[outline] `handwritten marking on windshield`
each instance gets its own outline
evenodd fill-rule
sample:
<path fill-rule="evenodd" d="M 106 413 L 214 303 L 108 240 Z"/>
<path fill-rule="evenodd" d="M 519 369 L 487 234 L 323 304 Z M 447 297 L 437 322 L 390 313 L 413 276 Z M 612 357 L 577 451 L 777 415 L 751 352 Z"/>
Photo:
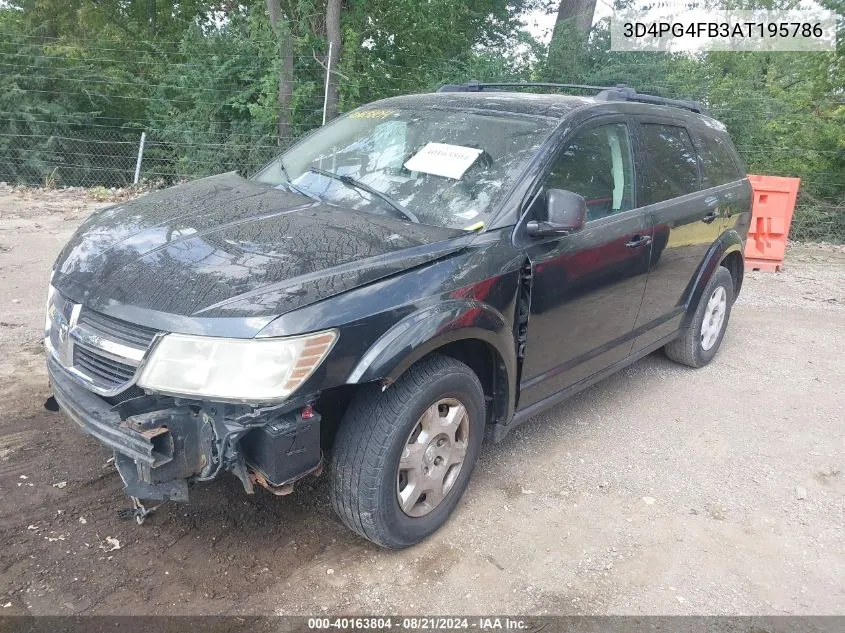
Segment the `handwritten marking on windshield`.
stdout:
<path fill-rule="evenodd" d="M 394 114 L 395 110 L 383 109 L 367 109 L 365 110 L 357 110 L 352 112 L 347 116 L 354 119 L 385 119 Z"/>
<path fill-rule="evenodd" d="M 448 144 L 429 142 L 403 165 L 409 170 L 460 180 L 464 174 L 484 151 L 480 149 Z"/>

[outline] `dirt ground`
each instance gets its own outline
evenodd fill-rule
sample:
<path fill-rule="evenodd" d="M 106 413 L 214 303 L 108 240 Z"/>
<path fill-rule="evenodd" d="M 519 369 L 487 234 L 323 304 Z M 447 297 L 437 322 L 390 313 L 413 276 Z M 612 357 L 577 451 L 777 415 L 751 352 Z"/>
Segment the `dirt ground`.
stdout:
<path fill-rule="evenodd" d="M 309 480 L 288 497 L 278 499 L 263 491 L 248 497 L 232 476 L 194 490 L 190 504 L 166 504 L 142 526 L 118 520 L 115 510 L 128 506 L 107 451 L 60 414 L 46 412 L 42 404 L 49 394 L 41 344 L 44 300 L 50 264 L 77 224 L 98 205 L 82 192 L 19 192 L 0 186 L 0 614 L 318 614 L 322 613 L 699 614 L 845 614 L 845 362 L 845 248 L 794 246 L 782 274 L 750 273 L 717 359 L 703 370 L 686 370 L 656 353 L 523 426 L 500 445 L 487 445 L 466 497 L 447 526 L 424 544 L 403 552 L 382 551 L 344 530 L 328 505 L 325 478 Z"/>

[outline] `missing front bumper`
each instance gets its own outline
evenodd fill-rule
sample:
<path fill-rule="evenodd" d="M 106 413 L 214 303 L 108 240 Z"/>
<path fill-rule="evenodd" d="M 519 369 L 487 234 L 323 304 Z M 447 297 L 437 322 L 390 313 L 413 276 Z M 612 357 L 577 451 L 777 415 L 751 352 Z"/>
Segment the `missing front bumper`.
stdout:
<path fill-rule="evenodd" d="M 136 414 L 122 419 L 120 413 L 106 401 L 73 382 L 52 360 L 48 360 L 49 375 L 55 398 L 60 407 L 82 430 L 115 452 L 115 463 L 124 482 L 126 493 L 131 496 L 148 499 L 185 501 L 188 497 L 187 480 L 200 474 L 208 462 L 203 445 L 210 446 L 210 441 L 202 442 L 203 435 L 210 439 L 213 432 L 199 416 L 186 406 L 174 406 L 150 412 Z"/>
<path fill-rule="evenodd" d="M 254 481 L 273 491 L 288 490 L 294 481 L 309 473 L 318 471 L 321 464 L 320 435 L 320 416 L 314 412 L 305 420 L 299 412 L 277 408 L 256 414 L 214 403 L 181 404 L 171 399 L 164 399 L 159 410 L 136 412 L 127 404 L 114 406 L 72 381 L 51 358 L 48 367 L 55 398 L 62 410 L 87 433 L 115 452 L 115 462 L 128 495 L 141 499 L 186 501 L 188 497 L 188 482 L 210 480 L 227 469 L 241 480 L 247 493 L 251 493 Z"/>

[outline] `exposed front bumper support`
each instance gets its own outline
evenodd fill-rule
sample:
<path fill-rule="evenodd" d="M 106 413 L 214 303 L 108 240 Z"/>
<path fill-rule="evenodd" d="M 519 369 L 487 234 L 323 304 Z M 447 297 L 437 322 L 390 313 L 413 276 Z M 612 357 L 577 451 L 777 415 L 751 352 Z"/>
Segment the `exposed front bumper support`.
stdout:
<path fill-rule="evenodd" d="M 142 499 L 186 501 L 188 497 L 188 482 L 211 480 L 226 469 L 242 480 L 246 492 L 251 493 L 254 481 L 275 492 L 290 489 L 295 481 L 306 474 L 318 471 L 321 464 L 320 435 L 320 416 L 310 409 L 306 419 L 294 408 L 272 408 L 247 411 L 220 403 L 178 401 L 171 398 L 148 397 L 140 399 L 144 406 L 138 405 L 134 399 L 115 406 L 74 382 L 52 358 L 48 358 L 48 369 L 55 398 L 61 409 L 87 433 L 115 451 L 115 462 L 128 495 Z"/>
<path fill-rule="evenodd" d="M 105 401 L 84 389 L 80 388 L 68 378 L 64 376 L 52 358 L 47 358 L 51 384 L 55 398 L 62 410 L 87 433 L 98 439 L 101 443 L 130 458 L 149 467 L 154 467 L 168 461 L 166 457 L 156 453 L 154 444 L 149 437 L 131 428 L 121 425 L 121 418 Z"/>
<path fill-rule="evenodd" d="M 147 499 L 186 501 L 188 497 L 187 479 L 200 473 L 207 462 L 200 440 L 203 422 L 186 407 L 173 407 L 127 417 L 124 421 L 118 412 L 105 401 L 77 385 L 58 368 L 53 360 L 48 359 L 48 368 L 55 398 L 59 405 L 81 429 L 115 452 L 115 464 L 125 484 L 125 492 L 131 496 Z"/>

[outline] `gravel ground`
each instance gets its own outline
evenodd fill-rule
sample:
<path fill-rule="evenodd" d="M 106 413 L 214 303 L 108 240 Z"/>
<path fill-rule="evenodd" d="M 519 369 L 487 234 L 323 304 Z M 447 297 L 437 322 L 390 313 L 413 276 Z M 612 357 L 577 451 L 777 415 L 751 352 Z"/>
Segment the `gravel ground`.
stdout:
<path fill-rule="evenodd" d="M 325 478 L 306 481 L 292 496 L 278 499 L 262 491 L 248 498 L 231 476 L 198 489 L 189 505 L 167 504 L 141 527 L 117 520 L 116 509 L 126 506 L 117 474 L 108 463 L 108 452 L 62 417 L 41 408 L 48 391 L 40 341 L 44 298 L 50 263 L 78 223 L 100 204 L 79 191 L 37 192 L 0 188 L 0 614 L 272 614 L 353 613 L 672 614 L 845 614 L 845 480 L 845 395 L 845 248 L 832 246 L 791 247 L 782 274 L 749 273 L 718 357 L 704 370 L 682 368 L 655 353 L 516 430 L 503 444 L 486 446 L 464 502 L 444 529 L 420 546 L 401 552 L 384 552 L 346 532 L 328 507 Z"/>

